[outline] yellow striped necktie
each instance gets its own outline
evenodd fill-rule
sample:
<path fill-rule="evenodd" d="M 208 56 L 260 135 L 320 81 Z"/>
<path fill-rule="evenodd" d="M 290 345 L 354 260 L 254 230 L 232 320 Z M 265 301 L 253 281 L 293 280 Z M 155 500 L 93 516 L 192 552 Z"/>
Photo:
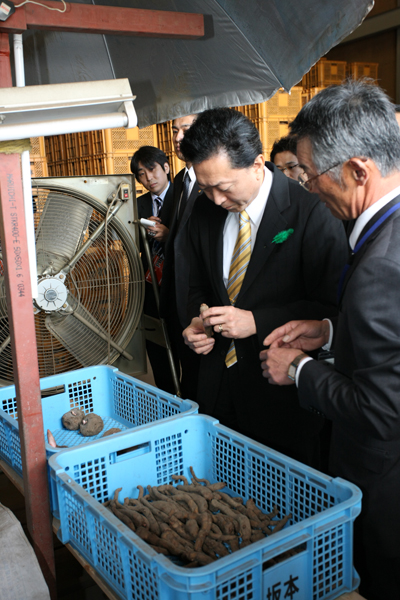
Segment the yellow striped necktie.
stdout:
<path fill-rule="evenodd" d="M 239 215 L 239 230 L 231 261 L 227 291 L 231 305 L 235 305 L 236 300 L 239 294 L 251 256 L 251 230 L 250 219 L 246 211 L 242 211 Z M 225 363 L 228 368 L 237 362 L 236 352 L 235 347 L 233 339 L 225 359 Z"/>

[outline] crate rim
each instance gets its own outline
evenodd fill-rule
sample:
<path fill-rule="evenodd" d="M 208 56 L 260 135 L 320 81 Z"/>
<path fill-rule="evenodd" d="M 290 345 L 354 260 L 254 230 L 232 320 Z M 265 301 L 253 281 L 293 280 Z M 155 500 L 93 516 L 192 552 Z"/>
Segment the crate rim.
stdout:
<path fill-rule="evenodd" d="M 78 380 L 81 374 L 83 379 L 93 378 L 97 373 L 102 372 L 103 376 L 105 372 L 116 377 L 120 376 L 129 382 L 137 388 L 143 386 L 143 390 L 151 393 L 155 395 L 167 398 L 171 401 L 184 402 L 191 404 L 191 410 L 200 408 L 197 403 L 189 399 L 181 398 L 176 395 L 166 392 L 150 384 L 143 382 L 132 375 L 127 374 L 123 372 L 116 366 L 108 365 L 95 365 L 51 375 L 39 379 L 40 391 L 59 386 L 66 386 L 65 380 L 65 376 L 76 377 Z M 19 419 L 12 417 L 5 411 L 0 408 L 0 416 L 13 428 L 19 431 Z M 0 387 L 0 394 L 6 394 L 8 389 L 11 396 L 16 398 L 17 394 L 15 383 L 10 383 L 10 385 Z M 45 450 L 53 455 L 63 450 L 52 447 L 45 439 Z M 161 421 L 166 422 L 175 418 L 174 415 L 169 417 L 166 417 Z M 136 426 L 133 430 L 151 425 L 151 423 Z M 119 436 L 124 435 L 128 431 L 124 431 L 112 435 Z M 100 440 L 92 440 L 84 445 L 92 444 Z M 73 446 L 67 449 L 73 449 L 79 446 Z"/>

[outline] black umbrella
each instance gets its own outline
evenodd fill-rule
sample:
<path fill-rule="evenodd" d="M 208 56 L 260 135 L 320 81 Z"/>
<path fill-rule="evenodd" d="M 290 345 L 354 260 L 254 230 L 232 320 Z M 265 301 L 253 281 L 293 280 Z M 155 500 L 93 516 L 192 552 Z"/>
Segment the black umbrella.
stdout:
<path fill-rule="evenodd" d="M 281 86 L 287 91 L 295 85 L 317 60 L 343 39 L 361 23 L 374 4 L 371 0 L 119 0 L 112 3 L 108 0 L 87 1 L 78 3 L 198 13 L 205 14 L 205 37 L 199 40 L 168 39 L 90 34 L 29 31 L 24 34 L 27 85 L 119 78 L 129 77 L 132 90 L 137 97 L 135 104 L 140 128 L 176 117 L 199 112 L 209 107 L 254 104 L 268 100 Z"/>

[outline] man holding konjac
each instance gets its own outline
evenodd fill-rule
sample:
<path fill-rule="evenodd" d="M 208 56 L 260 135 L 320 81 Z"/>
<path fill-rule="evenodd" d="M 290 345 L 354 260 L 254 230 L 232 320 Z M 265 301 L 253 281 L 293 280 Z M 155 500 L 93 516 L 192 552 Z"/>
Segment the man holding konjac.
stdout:
<path fill-rule="evenodd" d="M 336 314 L 336 290 L 340 272 L 347 257 L 346 241 L 342 225 L 333 218 L 316 196 L 310 195 L 297 183 L 286 177 L 271 163 L 265 165 L 259 134 L 253 123 L 241 113 L 231 109 L 222 108 L 208 110 L 199 115 L 181 141 L 182 152 L 194 167 L 198 186 L 205 192 L 197 200 L 191 215 L 190 280 L 188 315 L 189 323 L 183 333 L 187 346 L 201 356 L 197 400 L 201 411 L 216 417 L 225 425 L 310 464 L 320 466 L 320 433 L 325 420 L 300 408 L 295 388 L 272 387 L 263 379 L 259 364 L 259 354 L 265 336 L 275 327 L 296 316 Z M 207 338 L 206 326 L 213 328 L 213 336 Z M 199 315 L 201 304 L 206 304 L 209 308 Z"/>

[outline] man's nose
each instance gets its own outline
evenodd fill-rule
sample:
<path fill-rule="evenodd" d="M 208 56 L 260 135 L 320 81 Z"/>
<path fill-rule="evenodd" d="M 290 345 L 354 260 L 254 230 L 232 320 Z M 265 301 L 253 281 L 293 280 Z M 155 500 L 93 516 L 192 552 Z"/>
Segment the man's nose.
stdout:
<path fill-rule="evenodd" d="M 207 194 L 212 201 L 218 206 L 222 205 L 225 200 L 226 200 L 226 196 L 222 193 L 216 190 L 212 190 Z"/>

